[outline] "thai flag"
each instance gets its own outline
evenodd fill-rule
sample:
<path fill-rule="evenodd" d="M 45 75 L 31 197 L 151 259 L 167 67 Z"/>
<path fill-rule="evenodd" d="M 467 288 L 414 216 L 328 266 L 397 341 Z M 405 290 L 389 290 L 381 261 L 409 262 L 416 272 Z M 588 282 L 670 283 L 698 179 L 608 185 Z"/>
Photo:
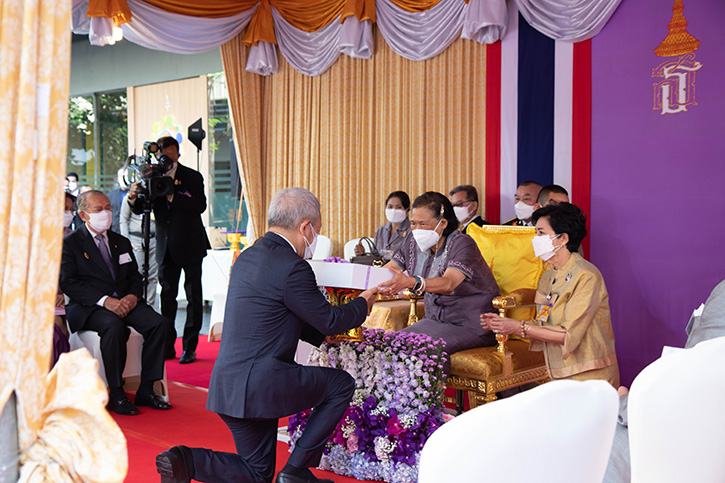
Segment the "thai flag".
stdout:
<path fill-rule="evenodd" d="M 508 31 L 503 40 L 487 46 L 486 169 L 485 193 L 486 219 L 493 223 L 500 223 L 514 217 L 513 197 L 519 182 L 533 180 L 545 185 L 553 183 L 561 185 L 569 191 L 571 202 L 579 206 L 588 216 L 590 207 L 591 89 L 591 40 L 575 43 L 554 40 L 535 30 L 519 13 L 513 1 L 508 1 L 509 19 Z"/>

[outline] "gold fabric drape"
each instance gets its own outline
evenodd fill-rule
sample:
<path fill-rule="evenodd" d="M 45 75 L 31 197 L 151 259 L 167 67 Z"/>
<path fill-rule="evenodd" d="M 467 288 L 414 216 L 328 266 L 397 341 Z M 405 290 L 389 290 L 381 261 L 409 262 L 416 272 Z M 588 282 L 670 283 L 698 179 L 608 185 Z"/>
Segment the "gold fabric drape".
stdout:
<path fill-rule="evenodd" d="M 271 44 L 276 44 L 276 36 L 274 30 L 274 24 L 271 9 L 268 0 L 261 0 L 249 23 L 244 36 L 244 42 L 246 46 L 257 45 L 260 40 Z"/>
<path fill-rule="evenodd" d="M 323 76 L 311 77 L 298 73 L 282 58 L 277 75 L 261 78 L 244 70 L 247 48 L 240 46 L 241 38 L 237 37 L 222 47 L 242 177 L 255 236 L 264 233 L 267 206 L 272 195 L 282 187 L 305 186 L 319 197 L 323 211 L 323 232 L 334 241 L 334 254 L 341 255 L 341 245 L 355 237 L 373 234 L 375 228 L 385 222 L 384 202 L 388 192 L 403 189 L 413 198 L 429 189 L 444 193 L 460 183 L 484 187 L 485 121 L 485 46 L 460 38 L 436 58 L 421 62 L 410 61 L 394 53 L 376 30 L 374 39 L 378 50 L 371 60 L 353 59 L 343 55 Z"/>
<path fill-rule="evenodd" d="M 128 462 L 125 436 L 106 409 L 107 393 L 105 385 L 98 375 L 98 363 L 83 349 L 62 354 L 58 362 L 44 380 L 45 392 L 44 405 L 41 409 L 42 425 L 38 432 L 36 441 L 23 456 L 19 483 L 121 482 L 127 474 Z"/>
<path fill-rule="evenodd" d="M 318 0 L 302 2 L 298 0 L 270 0 L 270 4 L 281 13 L 287 22 L 299 29 L 309 32 L 313 32 L 321 29 L 333 22 L 340 14 L 347 0 Z"/>
<path fill-rule="evenodd" d="M 87 12 L 87 17 L 100 17 L 111 18 L 116 26 L 130 22 L 132 18 L 131 12 L 126 0 L 89 0 Z"/>
<path fill-rule="evenodd" d="M 255 17 L 262 16 L 257 22 L 261 24 L 261 30 L 268 37 L 273 25 L 270 6 L 274 6 L 287 21 L 296 28 L 309 32 L 317 31 L 330 24 L 344 11 L 346 16 L 353 14 L 360 20 L 375 19 L 375 9 L 374 0 L 311 0 L 307 1 L 293 0 L 221 0 L 204 4 L 194 0 L 145 0 L 149 5 L 171 13 L 204 18 L 216 18 L 232 16 L 250 9 L 259 4 Z M 131 21 L 132 16 L 126 0 L 89 0 L 87 15 L 91 17 L 103 17 L 112 18 L 117 25 Z M 267 39 L 254 37 L 252 44 L 258 41 Z M 441 0 L 425 3 L 433 6 Z M 428 9 L 419 7 L 416 11 L 422 11 Z M 400 6 L 410 10 L 410 6 L 406 7 Z M 409 0 L 402 3 L 411 3 Z"/>
<path fill-rule="evenodd" d="M 144 0 L 145 3 L 168 12 L 197 17 L 216 18 L 231 16 L 250 9 L 254 7 L 261 0 L 217 0 L 206 2 L 201 2 L 197 0 Z M 112 0 L 101 0 L 104 1 L 114 1 Z M 117 0 L 125 2 L 127 0 Z"/>
<path fill-rule="evenodd" d="M 376 22 L 375 0 L 347 0 L 345 5 L 341 13 L 340 21 L 343 22 L 349 16 L 355 16 L 359 21 L 370 20 L 374 23 Z"/>
<path fill-rule="evenodd" d="M 64 355 L 52 374 L 48 376 L 53 330 L 53 308 L 57 290 L 62 243 L 63 181 L 67 137 L 70 54 L 70 2 L 51 0 L 0 0 L 0 96 L 3 122 L 0 126 L 1 168 L 5 180 L 0 185 L 0 377 L 0 408 L 4 407 L 12 393 L 16 393 L 19 448 L 23 455 L 20 482 L 65 481 L 122 481 L 127 470 L 126 442 L 117 426 L 105 409 L 107 393 L 96 372 L 96 365 L 87 352 Z M 101 434 L 115 441 L 94 442 Z"/>
<path fill-rule="evenodd" d="M 389 0 L 398 7 L 409 12 L 422 12 L 434 7 L 442 0 Z"/>
<path fill-rule="evenodd" d="M 0 129 L 4 181 L 0 186 L 0 345 L 1 408 L 13 390 L 17 392 L 21 447 L 26 448 L 31 444 L 39 427 L 43 390 L 42 378 L 48 373 L 53 327 L 53 307 L 57 289 L 61 249 L 65 144 L 67 139 L 70 50 L 70 3 L 51 0 L 2 0 L 2 41 L 0 45 L 0 93 L 3 123 Z"/>

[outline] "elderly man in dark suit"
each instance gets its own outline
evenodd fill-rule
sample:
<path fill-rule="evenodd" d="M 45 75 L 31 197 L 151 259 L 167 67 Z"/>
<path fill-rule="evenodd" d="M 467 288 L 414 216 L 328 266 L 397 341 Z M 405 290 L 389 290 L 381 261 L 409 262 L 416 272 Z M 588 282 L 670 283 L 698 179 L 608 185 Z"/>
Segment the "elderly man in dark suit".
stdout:
<path fill-rule="evenodd" d="M 355 387 L 354 379 L 345 371 L 329 368 L 301 366 L 293 361 L 299 339 L 318 345 L 326 338 L 361 325 L 375 299 L 375 289 L 366 291 L 348 304 L 332 307 L 318 289 L 312 268 L 302 259 L 311 257 L 321 225 L 320 204 L 313 194 L 301 187 L 279 191 L 272 199 L 268 215 L 269 231 L 251 247 L 241 253 L 233 266 L 228 293 L 221 347 L 212 373 L 206 409 L 216 412 L 231 430 L 238 454 L 217 452 L 207 449 L 178 446 L 157 455 L 157 470 L 166 482 L 187 482 L 191 478 L 208 482 L 271 482 L 274 476 L 278 418 L 311 408 L 312 414 L 286 465 L 277 476 L 277 483 L 304 483 L 331 480 L 318 480 L 308 469 L 319 464 L 325 444 L 347 408 Z"/>
<path fill-rule="evenodd" d="M 156 257 L 159 268 L 159 278 L 161 285 L 161 312 L 168 320 L 168 332 L 165 353 L 167 359 L 175 358 L 174 343 L 177 335 L 174 324 L 178 305 L 176 300 L 182 268 L 185 276 L 185 290 L 188 304 L 183 336 L 183 352 L 179 361 L 182 365 L 196 361 L 196 350 L 203 317 L 202 278 L 202 261 L 210 247 L 207 235 L 200 216 L 206 209 L 206 199 L 202 174 L 179 163 L 179 145 L 175 138 L 164 136 L 157 141 L 161 155 L 165 155 L 173 161 L 165 175 L 174 179 L 174 192 L 167 196 L 153 199 L 153 209 L 156 227 Z M 135 203 L 141 187 L 134 182 L 127 197 L 134 213 L 139 214 L 143 212 L 142 203 Z"/>
<path fill-rule="evenodd" d="M 71 331 L 91 330 L 99 333 L 101 351 L 110 392 L 108 409 L 123 415 L 135 415 L 140 411 L 127 399 L 122 386 L 122 373 L 126 360 L 126 344 L 132 327 L 143 336 L 142 365 L 141 383 L 135 397 L 135 406 L 146 406 L 156 409 L 170 409 L 170 405 L 153 392 L 153 382 L 162 379 L 164 370 L 163 347 L 165 336 L 165 320 L 141 300 L 142 282 L 129 240 L 109 229 L 111 224 L 111 207 L 109 199 L 100 191 L 91 190 L 81 194 L 77 199 L 78 212 L 85 224 L 64 237 L 60 277 L 60 288 L 71 299 L 66 308 L 66 315 Z"/>

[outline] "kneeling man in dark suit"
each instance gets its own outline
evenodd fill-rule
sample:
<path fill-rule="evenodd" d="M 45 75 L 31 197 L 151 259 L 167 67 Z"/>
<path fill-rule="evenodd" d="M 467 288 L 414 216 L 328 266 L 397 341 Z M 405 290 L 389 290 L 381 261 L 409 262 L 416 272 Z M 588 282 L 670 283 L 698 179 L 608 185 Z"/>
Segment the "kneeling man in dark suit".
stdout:
<path fill-rule="evenodd" d="M 92 190 L 79 195 L 77 202 L 79 215 L 85 224 L 64 237 L 60 279 L 61 290 L 71 299 L 65 310 L 71 331 L 90 330 L 97 332 L 101 338 L 100 345 L 109 391 L 108 409 L 123 415 L 134 415 L 140 412 L 126 397 L 122 385 L 122 374 L 126 361 L 126 344 L 132 327 L 144 337 L 141 382 L 135 397 L 135 405 L 167 410 L 172 406 L 153 392 L 154 381 L 162 379 L 164 367 L 164 343 L 166 331 L 165 319 L 141 300 L 142 283 L 130 241 L 121 235 L 109 230 L 112 215 L 110 202 L 106 195 L 99 191 Z"/>
<path fill-rule="evenodd" d="M 375 289 L 363 292 L 360 297 L 342 306 L 331 306 L 318 289 L 313 271 L 304 259 L 311 258 L 321 226 L 320 203 L 307 189 L 291 188 L 276 193 L 271 202 L 268 215 L 269 232 L 252 246 L 240 254 L 233 266 L 229 284 L 221 347 L 211 376 L 207 409 L 216 412 L 231 430 L 238 454 L 217 452 L 207 449 L 176 446 L 158 455 L 156 461 L 162 482 L 187 482 L 191 479 L 207 482 L 270 482 L 274 479 L 278 419 L 313 407 L 305 429 L 284 467 L 277 476 L 276 483 L 332 482 L 316 478 L 308 468 L 318 466 L 326 443 L 348 406 L 355 388 L 354 380 L 346 371 L 330 368 L 303 366 L 293 361 L 299 339 L 318 345 L 327 337 L 360 326 L 375 300 Z"/>

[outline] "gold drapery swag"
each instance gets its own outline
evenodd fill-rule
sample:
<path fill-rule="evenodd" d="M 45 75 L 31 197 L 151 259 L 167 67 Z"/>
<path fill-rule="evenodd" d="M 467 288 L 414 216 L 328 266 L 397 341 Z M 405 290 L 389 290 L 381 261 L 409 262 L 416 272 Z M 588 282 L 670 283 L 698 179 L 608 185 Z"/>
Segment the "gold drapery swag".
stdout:
<path fill-rule="evenodd" d="M 200 3 L 194 0 L 144 0 L 147 4 L 171 13 L 196 17 L 211 18 L 229 17 L 258 6 L 245 34 L 244 41 L 246 45 L 256 45 L 260 41 L 276 44 L 271 5 L 295 28 L 308 32 L 314 32 L 323 28 L 339 17 L 341 22 L 350 16 L 354 16 L 360 21 L 367 20 L 376 21 L 375 0 L 220 0 L 209 3 Z M 87 16 L 112 18 L 116 26 L 132 21 L 132 14 L 126 0 L 89 0 Z M 436 6 L 442 0 L 390 0 L 398 7 L 409 12 L 423 12 Z"/>
<path fill-rule="evenodd" d="M 281 188 L 299 186 L 309 189 L 320 198 L 323 214 L 323 233 L 334 241 L 334 254 L 341 255 L 341 245 L 355 237 L 373 234 L 375 228 L 385 222 L 384 204 L 387 194 L 395 190 L 405 190 L 412 199 L 430 189 L 444 193 L 460 183 L 484 187 L 486 46 L 460 38 L 437 57 L 421 62 L 410 61 L 394 53 L 387 45 L 379 31 L 374 28 L 377 51 L 370 61 L 343 56 L 325 73 L 316 77 L 305 76 L 296 71 L 282 58 L 277 75 L 264 77 L 244 71 L 249 50 L 240 35 L 221 47 L 229 92 L 231 115 L 245 196 L 255 236 L 263 234 L 266 227 L 266 211 L 272 195 Z"/>

